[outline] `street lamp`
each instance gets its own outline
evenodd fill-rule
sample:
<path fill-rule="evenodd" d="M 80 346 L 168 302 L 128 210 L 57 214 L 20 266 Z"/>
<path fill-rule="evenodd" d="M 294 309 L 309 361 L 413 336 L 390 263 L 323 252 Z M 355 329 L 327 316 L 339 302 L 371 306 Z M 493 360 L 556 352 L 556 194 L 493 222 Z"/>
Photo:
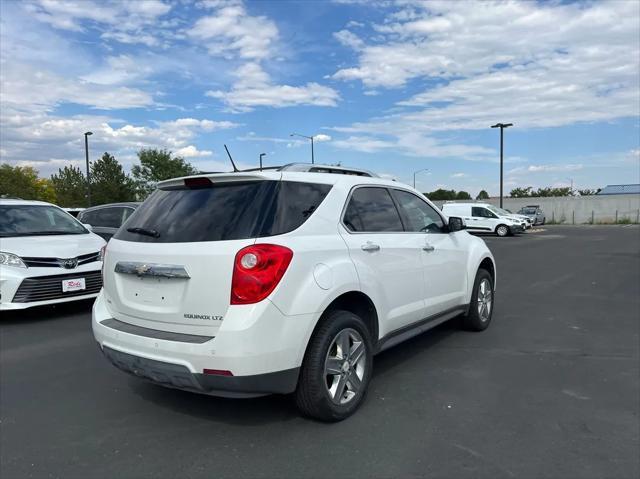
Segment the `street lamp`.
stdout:
<path fill-rule="evenodd" d="M 415 190 L 416 184 L 416 174 L 424 171 L 428 171 L 430 170 L 426 168 L 414 172 L 413 175 L 413 186 Z"/>
<path fill-rule="evenodd" d="M 308 136 L 296 133 L 293 133 L 289 135 L 292 137 L 297 136 L 305 138 L 310 140 L 311 142 L 311 163 L 314 164 L 314 137 L 312 136 Z"/>
<path fill-rule="evenodd" d="M 498 123 L 490 127 L 492 128 L 500 128 L 500 208 L 504 207 L 503 206 L 503 133 L 504 129 L 514 125 L 511 123 Z"/>
<path fill-rule="evenodd" d="M 86 168 L 87 190 L 87 202 L 89 207 L 91 206 L 91 202 L 90 181 L 89 156 L 88 147 L 88 136 L 94 134 L 90 131 L 84 132 L 85 148 Z"/>
<path fill-rule="evenodd" d="M 266 153 L 260 153 L 259 158 L 260 171 L 262 171 L 263 165 L 263 157 L 266 156 Z"/>

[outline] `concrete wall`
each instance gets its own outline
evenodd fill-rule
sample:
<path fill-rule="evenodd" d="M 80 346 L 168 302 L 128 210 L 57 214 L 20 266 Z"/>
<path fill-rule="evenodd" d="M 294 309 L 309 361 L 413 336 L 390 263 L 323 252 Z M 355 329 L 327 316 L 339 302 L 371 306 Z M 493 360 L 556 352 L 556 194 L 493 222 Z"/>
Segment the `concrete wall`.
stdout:
<path fill-rule="evenodd" d="M 520 198 L 503 198 L 503 207 L 515 213 L 525 205 L 540 205 L 546 216 L 547 222 L 554 221 L 559 223 L 572 224 L 595 223 L 612 223 L 616 221 L 616 214 L 618 221 L 627 219 L 634 223 L 640 221 L 640 194 L 625 194 L 623 195 L 598 195 L 578 197 Z M 499 206 L 499 198 L 491 198 L 485 202 Z M 438 202 L 440 207 L 442 202 Z"/>

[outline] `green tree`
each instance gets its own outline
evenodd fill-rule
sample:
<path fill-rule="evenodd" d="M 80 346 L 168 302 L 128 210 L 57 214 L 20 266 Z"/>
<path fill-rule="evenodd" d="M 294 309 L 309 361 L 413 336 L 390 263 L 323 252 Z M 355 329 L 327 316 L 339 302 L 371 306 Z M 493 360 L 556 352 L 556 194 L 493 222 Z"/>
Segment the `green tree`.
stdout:
<path fill-rule="evenodd" d="M 470 194 L 468 192 L 464 191 L 458 191 L 455 198 L 457 200 L 471 200 L 472 198 Z"/>
<path fill-rule="evenodd" d="M 590 196 L 598 194 L 601 190 L 600 188 L 596 189 L 579 189 L 578 192 L 580 196 Z"/>
<path fill-rule="evenodd" d="M 439 201 L 452 200 L 456 199 L 456 191 L 454 190 L 437 189 L 437 190 L 428 193 L 424 193 L 430 200 L 435 201 Z"/>
<path fill-rule="evenodd" d="M 135 183 L 130 177 L 126 175 L 121 165 L 115 158 L 106 151 L 100 159 L 94 162 L 91 166 L 91 192 L 93 205 L 98 205 L 102 204 L 126 201 L 134 201 L 136 197 L 136 187 Z"/>
<path fill-rule="evenodd" d="M 538 188 L 538 191 L 532 192 L 531 196 L 538 197 L 559 197 L 572 196 L 572 191 L 570 187 L 555 188 L 551 187 L 547 187 L 543 188 Z"/>
<path fill-rule="evenodd" d="M 524 188 L 519 187 L 511 190 L 510 195 L 510 197 L 519 198 L 532 196 L 532 187 L 528 187 Z"/>
<path fill-rule="evenodd" d="M 481 190 L 476 197 L 476 200 L 486 200 L 490 198 L 489 194 L 484 190 Z"/>
<path fill-rule="evenodd" d="M 55 192 L 49 180 L 38 177 L 38 171 L 32 167 L 21 167 L 17 166 L 13 167 L 7 164 L 2 164 L 0 167 L 0 196 L 20 198 L 27 200 L 40 200 L 55 203 L 56 199 Z"/>
<path fill-rule="evenodd" d="M 139 189 L 139 193 L 143 197 L 147 196 L 155 189 L 157 182 L 172 178 L 195 174 L 199 171 L 181 157 L 172 157 L 172 152 L 165 149 L 161 150 L 157 149 L 141 149 L 137 154 L 141 165 L 137 165 L 132 168 L 132 175 Z"/>
<path fill-rule="evenodd" d="M 76 207 L 87 206 L 86 189 L 87 188 L 86 179 L 79 167 L 70 166 L 66 166 L 58 170 L 58 173 L 51 176 L 51 182 L 56 194 L 59 205 L 63 207 Z"/>

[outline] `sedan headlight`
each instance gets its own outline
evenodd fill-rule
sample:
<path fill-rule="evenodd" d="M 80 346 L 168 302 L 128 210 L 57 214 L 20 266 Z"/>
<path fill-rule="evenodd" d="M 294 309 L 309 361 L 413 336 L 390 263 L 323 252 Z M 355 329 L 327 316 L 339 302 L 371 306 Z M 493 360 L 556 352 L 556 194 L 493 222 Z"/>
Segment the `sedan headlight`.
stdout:
<path fill-rule="evenodd" d="M 24 268 L 28 268 L 19 256 L 9 253 L 0 252 L 0 265 L 3 265 Z"/>

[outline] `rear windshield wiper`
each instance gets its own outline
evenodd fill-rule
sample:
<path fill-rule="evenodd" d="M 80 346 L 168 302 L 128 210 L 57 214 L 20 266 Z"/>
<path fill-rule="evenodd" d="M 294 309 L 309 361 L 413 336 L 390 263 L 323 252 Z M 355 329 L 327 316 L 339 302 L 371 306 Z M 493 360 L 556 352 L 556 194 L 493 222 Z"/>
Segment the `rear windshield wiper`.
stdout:
<path fill-rule="evenodd" d="M 135 233 L 152 237 L 156 238 L 160 238 L 160 233 L 157 231 L 153 229 L 149 229 L 138 227 L 130 227 L 132 228 L 127 228 L 127 231 L 131 233 Z"/>

